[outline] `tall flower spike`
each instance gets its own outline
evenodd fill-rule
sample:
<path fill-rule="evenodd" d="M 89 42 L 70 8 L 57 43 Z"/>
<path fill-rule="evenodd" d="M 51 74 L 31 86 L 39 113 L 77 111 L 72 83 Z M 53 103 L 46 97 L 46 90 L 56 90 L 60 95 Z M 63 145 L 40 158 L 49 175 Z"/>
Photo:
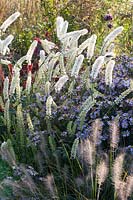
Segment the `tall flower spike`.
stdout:
<path fill-rule="evenodd" d="M 81 54 L 84 50 L 85 49 L 90 45 L 90 38 L 89 38 L 83 42 L 79 47 L 78 50 L 78 54 Z"/>
<path fill-rule="evenodd" d="M 61 35 L 62 27 L 63 29 L 64 19 L 62 17 L 58 16 L 56 20 L 56 28 L 57 32 L 57 36 L 60 40 Z"/>
<path fill-rule="evenodd" d="M 48 80 L 45 85 L 45 93 L 48 97 L 50 94 L 50 90 L 51 84 Z"/>
<path fill-rule="evenodd" d="M 61 71 L 61 75 L 66 75 L 66 72 L 64 64 L 64 58 L 63 54 L 60 54 L 59 59 L 59 63 Z"/>
<path fill-rule="evenodd" d="M 54 47 L 55 49 L 55 44 L 54 43 L 49 41 L 46 39 L 45 40 L 41 40 L 41 44 L 43 48 L 46 52 L 47 53 L 49 54 Z"/>
<path fill-rule="evenodd" d="M 4 33 L 8 27 L 20 16 L 20 12 L 15 12 L 15 13 L 11 15 L 8 19 L 7 18 L 1 26 L 0 27 L 0 31 L 1 29 Z"/>
<path fill-rule="evenodd" d="M 28 127 L 31 132 L 34 132 L 34 127 L 29 113 L 27 113 L 27 121 Z"/>
<path fill-rule="evenodd" d="M 52 96 L 50 96 L 47 98 L 46 105 L 46 114 L 49 118 L 50 117 L 52 113 L 52 109 L 51 109 L 53 104 L 54 107 L 57 107 L 54 101 L 53 100 Z"/>
<path fill-rule="evenodd" d="M 97 38 L 97 36 L 95 34 L 91 36 L 90 39 L 87 50 L 87 58 L 90 59 L 92 58 L 94 54 L 95 46 Z"/>
<path fill-rule="evenodd" d="M 66 21 L 65 20 L 61 31 L 61 33 L 62 35 L 67 33 L 68 26 L 68 22 Z"/>
<path fill-rule="evenodd" d="M 105 82 L 107 86 L 108 84 L 111 88 L 112 82 L 112 78 L 113 70 L 115 65 L 115 61 L 114 60 L 110 60 L 107 65 L 106 67 L 105 74 Z"/>
<path fill-rule="evenodd" d="M 16 92 L 17 100 L 20 100 L 21 94 L 20 80 L 20 77 L 17 77 L 16 84 Z"/>
<path fill-rule="evenodd" d="M 73 77 L 74 75 L 75 79 L 78 75 L 80 69 L 82 65 L 84 58 L 84 56 L 82 54 L 78 56 L 75 61 L 74 65 L 72 69 L 71 76 Z"/>
<path fill-rule="evenodd" d="M 9 113 L 10 101 L 8 98 L 5 104 L 4 111 L 4 118 L 5 124 L 7 127 L 8 133 L 10 133 L 11 124 L 10 121 L 10 114 Z"/>
<path fill-rule="evenodd" d="M 55 85 L 55 90 L 56 92 L 60 92 L 60 91 L 65 84 L 68 80 L 69 79 L 67 75 L 65 75 L 61 77 L 60 78 Z"/>
<path fill-rule="evenodd" d="M 104 40 L 102 48 L 102 55 L 104 55 L 108 46 L 110 46 L 108 45 L 114 41 L 114 40 L 123 30 L 124 29 L 123 26 L 119 26 L 121 27 L 118 27 L 109 34 Z"/>
<path fill-rule="evenodd" d="M 113 52 L 115 47 L 115 44 L 113 43 L 111 43 L 108 48 L 108 52 Z"/>
<path fill-rule="evenodd" d="M 105 55 L 105 63 L 107 63 L 114 58 L 115 58 L 115 53 L 113 52 L 107 52 Z"/>
<path fill-rule="evenodd" d="M 26 55 L 26 59 L 30 65 L 32 57 L 36 47 L 37 47 L 38 42 L 35 40 L 34 40 L 30 46 L 30 47 Z"/>
<path fill-rule="evenodd" d="M 87 29 L 83 29 L 81 30 L 69 32 L 65 34 L 61 37 L 61 41 L 62 40 L 69 38 L 73 38 L 74 41 L 75 38 L 78 39 L 79 37 L 84 35 L 88 33 L 88 30 Z M 78 38 L 77 38 L 77 37 L 78 37 Z"/>
<path fill-rule="evenodd" d="M 0 63 L 4 65 L 8 65 L 12 63 L 10 61 L 1 59 L 0 62 Z"/>
<path fill-rule="evenodd" d="M 10 86 L 10 90 L 9 93 L 11 97 L 15 92 L 16 87 L 17 83 L 17 82 L 19 79 L 20 74 L 19 69 L 20 68 L 16 68 L 14 69 L 13 70 L 13 75 L 12 80 Z"/>
<path fill-rule="evenodd" d="M 30 94 L 31 84 L 32 79 L 32 75 L 31 71 L 29 71 L 26 83 L 26 90 L 27 94 Z"/>
<path fill-rule="evenodd" d="M 59 16 L 58 18 L 57 16 L 56 22 L 57 36 L 60 40 L 62 36 L 63 35 L 67 33 L 68 26 L 68 22 L 66 20 L 65 22 L 63 18 Z"/>
<path fill-rule="evenodd" d="M 22 63 L 26 60 L 26 56 L 24 56 L 20 58 L 16 63 L 14 67 L 14 71 L 19 68 L 20 71 L 22 68 Z"/>
<path fill-rule="evenodd" d="M 104 58 L 106 57 L 103 56 L 99 56 L 95 61 L 93 65 L 92 66 L 92 70 L 90 75 L 92 79 L 96 79 L 97 77 L 101 67 L 102 67 L 104 63 Z"/>
<path fill-rule="evenodd" d="M 45 59 L 45 51 L 43 50 L 41 50 L 40 53 L 39 66 L 40 66 L 44 63 Z"/>
<path fill-rule="evenodd" d="M 9 52 L 9 48 L 8 47 L 14 38 L 14 36 L 12 35 L 8 35 L 10 36 L 7 36 L 5 40 L 0 40 L 0 53 L 4 55 L 5 55 L 8 50 Z"/>
<path fill-rule="evenodd" d="M 9 97 L 9 90 L 8 92 L 9 88 L 9 78 L 7 76 L 4 81 L 4 85 L 3 92 L 4 100 L 7 100 Z"/>

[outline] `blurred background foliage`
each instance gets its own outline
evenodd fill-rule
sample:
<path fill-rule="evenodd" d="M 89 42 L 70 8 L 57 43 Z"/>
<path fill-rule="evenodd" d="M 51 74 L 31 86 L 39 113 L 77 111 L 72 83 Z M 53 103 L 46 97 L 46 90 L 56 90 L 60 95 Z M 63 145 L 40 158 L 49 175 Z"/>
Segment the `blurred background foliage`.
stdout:
<path fill-rule="evenodd" d="M 56 42 L 57 39 L 55 33 L 55 20 L 58 15 L 63 17 L 69 21 L 69 31 L 81 28 L 87 28 L 90 35 L 94 33 L 98 36 L 98 46 L 100 46 L 103 40 L 104 36 L 108 34 L 110 30 L 120 25 L 124 25 L 124 32 L 119 39 L 117 47 L 117 51 L 129 54 L 132 53 L 133 42 L 132 38 L 133 30 L 133 4 L 132 0 L 77 0 L 63 0 L 65 1 L 57 0 L 10 0 L 10 5 L 8 0 L 0 0 L 0 11 L 1 9 L 0 18 L 0 23 L 14 12 L 18 10 L 22 13 L 21 17 L 15 23 L 8 31 L 14 33 L 15 39 L 13 44 L 13 48 L 18 56 L 23 55 L 26 53 L 29 46 L 34 37 L 46 38 Z M 112 16 L 111 20 L 105 19 L 105 16 L 109 14 Z"/>

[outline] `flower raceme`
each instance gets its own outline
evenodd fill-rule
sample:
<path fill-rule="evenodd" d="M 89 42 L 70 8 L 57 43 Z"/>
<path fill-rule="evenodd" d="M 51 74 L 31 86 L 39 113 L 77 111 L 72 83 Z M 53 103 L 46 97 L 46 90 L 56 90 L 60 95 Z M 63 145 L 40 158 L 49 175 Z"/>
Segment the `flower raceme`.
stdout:
<path fill-rule="evenodd" d="M 0 27 L 0 31 L 1 29 L 4 33 L 8 27 L 20 16 L 20 12 L 15 12 L 15 13 L 11 15 L 8 19 L 7 18 L 1 26 Z"/>

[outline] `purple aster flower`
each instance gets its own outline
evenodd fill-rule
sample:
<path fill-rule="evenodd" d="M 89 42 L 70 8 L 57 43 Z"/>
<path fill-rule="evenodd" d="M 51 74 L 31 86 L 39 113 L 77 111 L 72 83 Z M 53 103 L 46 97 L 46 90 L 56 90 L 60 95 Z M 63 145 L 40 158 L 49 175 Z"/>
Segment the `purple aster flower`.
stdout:
<path fill-rule="evenodd" d="M 126 129 L 127 127 L 128 129 L 128 122 L 125 118 L 124 120 L 122 120 L 121 124 L 122 128 Z"/>
<path fill-rule="evenodd" d="M 130 146 L 126 147 L 126 151 L 127 149 L 133 156 L 133 146 L 129 145 Z"/>
<path fill-rule="evenodd" d="M 109 26 L 107 27 L 111 29 L 113 26 L 110 22 L 107 26 Z"/>
<path fill-rule="evenodd" d="M 129 124 L 132 125 L 133 125 L 133 117 L 129 118 Z"/>
<path fill-rule="evenodd" d="M 122 134 L 123 137 L 127 137 L 131 134 L 130 133 L 127 129 L 126 131 L 123 131 Z"/>
<path fill-rule="evenodd" d="M 105 22 L 106 21 L 109 21 L 113 19 L 112 15 L 110 14 L 106 14 L 104 17 Z"/>

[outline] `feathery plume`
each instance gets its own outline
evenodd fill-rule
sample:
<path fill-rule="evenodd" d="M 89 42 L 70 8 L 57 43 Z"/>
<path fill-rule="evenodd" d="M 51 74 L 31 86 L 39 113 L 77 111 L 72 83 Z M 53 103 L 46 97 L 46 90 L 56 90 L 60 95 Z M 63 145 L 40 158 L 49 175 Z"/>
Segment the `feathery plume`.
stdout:
<path fill-rule="evenodd" d="M 92 125 L 92 131 L 93 135 L 92 133 L 92 139 L 93 143 L 95 146 L 99 143 L 100 139 L 100 137 L 102 130 L 102 123 L 100 119 L 98 119 L 100 118 L 96 119 Z"/>
<path fill-rule="evenodd" d="M 133 176 L 131 175 L 126 178 L 126 182 L 119 180 L 117 183 L 117 190 L 116 190 L 118 197 L 122 200 L 127 200 L 130 195 L 132 194 L 133 190 Z"/>
<path fill-rule="evenodd" d="M 133 190 L 133 175 L 131 175 L 127 177 L 126 184 L 127 185 L 126 187 L 125 196 L 126 194 L 126 199 L 132 194 Z"/>
<path fill-rule="evenodd" d="M 115 160 L 113 166 L 113 180 L 115 187 L 116 192 L 117 190 L 118 188 L 119 190 L 119 184 L 118 184 L 121 179 L 122 172 L 123 168 L 123 163 L 125 155 L 123 152 L 122 154 L 118 155 Z"/>
<path fill-rule="evenodd" d="M 99 184 L 99 188 L 102 184 L 102 182 L 103 184 L 108 174 L 108 167 L 106 161 L 100 161 L 100 163 L 97 167 L 96 171 L 98 184 Z"/>
<path fill-rule="evenodd" d="M 56 197 L 56 190 L 54 182 L 54 178 L 53 175 L 49 174 L 44 178 L 44 183 L 47 189 L 48 191 L 49 189 L 50 194 L 54 200 Z"/>
<path fill-rule="evenodd" d="M 125 196 L 126 188 L 127 185 L 126 182 L 119 180 L 117 183 L 117 187 L 116 192 L 120 200 L 127 200 Z"/>
<path fill-rule="evenodd" d="M 119 141 L 119 129 L 118 120 L 116 119 L 114 119 L 111 124 L 110 128 L 111 138 L 110 146 L 113 148 L 117 148 Z"/>
<path fill-rule="evenodd" d="M 78 154 L 81 159 L 82 160 L 89 165 L 92 166 L 94 162 L 94 150 L 95 152 L 94 146 L 90 140 L 89 139 L 83 140 L 85 141 L 81 140 L 81 142 L 79 146 L 78 153 Z"/>
<path fill-rule="evenodd" d="M 11 140 L 8 139 L 7 142 L 3 142 L 1 145 L 0 154 L 1 155 L 3 160 L 6 160 L 11 167 L 15 166 L 16 165 L 16 161 L 15 154 L 14 150 L 12 146 Z"/>

